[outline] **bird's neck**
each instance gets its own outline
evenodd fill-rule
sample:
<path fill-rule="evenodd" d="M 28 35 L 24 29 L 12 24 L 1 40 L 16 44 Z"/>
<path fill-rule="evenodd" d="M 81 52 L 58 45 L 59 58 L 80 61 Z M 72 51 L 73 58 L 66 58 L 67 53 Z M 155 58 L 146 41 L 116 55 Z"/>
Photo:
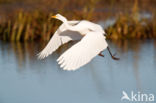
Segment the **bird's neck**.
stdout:
<path fill-rule="evenodd" d="M 65 18 L 61 20 L 64 24 L 68 30 L 75 31 L 78 29 L 73 26 L 69 25 L 68 20 Z"/>
<path fill-rule="evenodd" d="M 60 18 L 60 19 L 63 23 L 67 23 L 69 21 L 64 17 Z"/>

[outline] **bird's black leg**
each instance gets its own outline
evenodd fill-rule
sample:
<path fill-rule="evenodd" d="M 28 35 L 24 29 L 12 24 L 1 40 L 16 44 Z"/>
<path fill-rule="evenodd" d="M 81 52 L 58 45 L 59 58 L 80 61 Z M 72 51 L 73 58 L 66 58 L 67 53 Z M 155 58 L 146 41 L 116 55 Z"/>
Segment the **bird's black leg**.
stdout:
<path fill-rule="evenodd" d="M 112 54 L 109 47 L 107 47 L 107 51 L 108 49 L 110 56 L 111 54 L 112 59 L 117 60 L 118 60 L 120 59 L 114 56 L 117 54 L 112 55 Z"/>
<path fill-rule="evenodd" d="M 104 57 L 104 56 L 101 51 L 98 55 L 102 57 Z"/>

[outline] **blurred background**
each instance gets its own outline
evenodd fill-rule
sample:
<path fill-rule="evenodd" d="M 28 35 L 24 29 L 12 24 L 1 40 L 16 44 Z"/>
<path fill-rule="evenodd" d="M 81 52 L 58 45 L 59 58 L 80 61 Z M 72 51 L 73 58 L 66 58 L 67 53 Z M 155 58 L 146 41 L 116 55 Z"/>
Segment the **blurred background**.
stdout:
<path fill-rule="evenodd" d="M 13 41 L 18 41 L 45 40 L 49 40 L 51 36 L 58 26 L 59 26 L 60 22 L 53 20 L 49 21 L 50 16 L 59 13 L 66 17 L 70 20 L 78 19 L 80 20 L 85 19 L 93 21 L 101 24 L 107 32 L 107 37 L 113 39 L 137 38 L 141 39 L 146 38 L 155 38 L 156 36 L 155 25 L 156 27 L 155 15 L 156 9 L 155 4 L 156 6 L 156 0 L 133 0 L 129 1 L 123 0 L 81 0 L 77 1 L 77 0 L 35 0 L 0 0 L 0 37 L 2 40 Z"/>
<path fill-rule="evenodd" d="M 126 91 L 129 96 L 131 91 L 145 93 L 151 93 L 156 95 L 156 69 L 156 0 L 0 0 L 0 103 L 63 103 L 61 102 L 69 103 L 121 103 L 122 91 Z M 100 24 L 106 32 L 107 41 L 113 54 L 117 53 L 116 56 L 120 58 L 120 61 L 116 61 L 112 60 L 106 49 L 103 53 L 105 56 L 104 58 L 97 56 L 89 63 L 78 70 L 73 72 L 63 71 L 56 62 L 56 60 L 64 51 L 72 46 L 75 42 L 71 42 L 62 46 L 55 53 L 44 60 L 37 60 L 37 55 L 45 46 L 56 30 L 61 25 L 60 21 L 53 19 L 49 20 L 49 17 L 58 13 L 62 14 L 69 20 L 88 20 Z"/>

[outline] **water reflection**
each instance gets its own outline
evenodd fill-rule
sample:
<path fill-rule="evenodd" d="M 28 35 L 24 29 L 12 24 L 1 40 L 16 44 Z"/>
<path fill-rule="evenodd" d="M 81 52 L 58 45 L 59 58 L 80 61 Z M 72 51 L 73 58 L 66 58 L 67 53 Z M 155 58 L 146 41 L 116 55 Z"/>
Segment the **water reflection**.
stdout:
<path fill-rule="evenodd" d="M 120 40 L 122 41 L 116 40 L 118 41 L 113 41 L 115 45 L 116 46 L 120 49 L 120 53 L 123 53 L 121 54 L 126 53 L 130 51 L 133 51 L 131 56 L 133 57 L 133 61 L 131 62 L 133 62 L 133 66 L 134 68 L 133 69 L 134 75 L 136 79 L 137 88 L 140 89 L 141 89 L 140 86 L 140 82 L 139 75 L 138 70 L 139 72 L 139 66 L 138 68 L 139 64 L 139 55 L 141 48 L 142 44 L 146 41 L 140 40 Z"/>
<path fill-rule="evenodd" d="M 32 62 L 32 63 L 36 61 L 37 61 L 37 54 L 44 48 L 47 43 L 45 42 L 41 42 L 43 43 L 38 44 L 38 42 L 24 42 L 26 43 L 16 42 L 9 43 L 5 42 L 1 42 L 0 48 L 1 50 L 1 55 L 10 55 L 10 53 L 13 53 L 15 59 L 17 59 L 14 61 L 17 61 L 19 67 L 21 67 L 25 66 L 25 64 L 26 60 Z M 132 55 L 134 59 L 134 63 L 133 64 L 136 69 L 138 68 L 139 55 L 141 50 L 142 46 L 144 46 L 144 42 L 145 43 L 155 44 L 153 45 L 154 51 L 154 57 L 156 57 L 156 42 L 154 39 L 153 41 L 145 40 L 147 41 L 143 40 L 115 40 L 111 41 L 108 41 L 111 46 L 117 54 L 120 54 L 121 58 L 122 58 L 121 54 L 125 54 L 131 51 L 132 51 Z M 67 44 L 58 49 L 56 53 L 54 54 L 59 54 L 59 55 L 74 44 L 73 42 L 70 42 L 70 44 Z"/>
<path fill-rule="evenodd" d="M 45 103 L 58 102 L 74 102 L 78 103 L 82 102 L 89 103 L 96 103 L 94 102 L 102 103 L 106 102 L 113 103 L 115 102 L 120 103 L 121 94 L 123 90 L 130 92 L 131 90 L 138 91 L 142 91 L 156 93 L 156 82 L 152 82 L 156 80 L 155 60 L 156 58 L 156 40 L 118 40 L 114 41 L 108 41 L 108 42 L 113 53 L 117 52 L 117 56 L 122 60 L 116 61 L 112 60 L 107 51 L 102 52 L 106 56 L 103 58 L 98 56 L 94 59 L 88 64 L 78 70 L 74 72 L 62 71 L 64 70 L 60 69 L 56 61 L 59 55 L 71 46 L 75 42 L 72 42 L 63 46 L 52 55 L 44 60 L 38 60 L 36 55 L 47 43 L 30 42 L 24 43 L 16 42 L 10 43 L 4 42 L 0 42 L 0 80 L 2 85 L 0 87 L 0 100 L 4 101 L 1 103 L 7 103 L 11 102 L 14 103 L 33 103 L 34 101 L 40 103 L 47 102 Z M 24 95 L 20 99 L 16 97 L 22 96 L 20 95 Z"/>

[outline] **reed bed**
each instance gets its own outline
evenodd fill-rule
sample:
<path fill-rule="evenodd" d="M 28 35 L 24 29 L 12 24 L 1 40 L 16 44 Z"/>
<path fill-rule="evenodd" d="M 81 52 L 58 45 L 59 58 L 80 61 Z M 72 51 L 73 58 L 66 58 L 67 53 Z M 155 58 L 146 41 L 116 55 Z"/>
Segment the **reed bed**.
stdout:
<path fill-rule="evenodd" d="M 44 13 L 37 11 L 32 12 L 34 13 L 28 13 L 21 11 L 16 15 L 11 18 L 13 19 L 7 19 L 0 23 L 0 39 L 6 41 L 26 41 L 41 40 L 46 41 L 50 39 L 50 38 L 56 30 L 61 23 L 60 21 L 55 19 L 51 19 L 51 16 L 56 14 L 49 13 L 51 14 L 42 14 Z M 76 19 L 81 18 L 81 19 L 86 18 L 90 18 L 90 16 L 85 16 L 85 15 L 81 17 L 79 12 L 76 15 L 72 18 Z M 66 15 L 72 15 L 67 13 Z M 78 14 L 80 15 L 77 15 Z"/>
<path fill-rule="evenodd" d="M 35 10 L 30 12 L 22 11 L 22 10 L 17 13 L 13 14 L 12 16 L 0 21 L 0 39 L 6 41 L 30 41 L 39 40 L 48 41 L 58 27 L 61 23 L 60 21 L 52 19 L 50 19 L 51 16 L 56 14 L 56 12 L 49 13 L 38 10 Z M 139 12 L 138 0 L 135 0 L 131 14 L 125 13 L 120 13 L 117 17 L 115 24 L 110 26 L 106 29 L 107 37 L 109 39 L 128 39 L 132 38 L 136 39 L 151 38 L 156 38 L 156 28 L 155 30 L 156 24 L 156 11 L 153 11 L 151 19 L 141 18 L 140 20 L 139 16 L 140 10 Z M 60 13 L 65 14 L 66 17 L 70 17 L 70 19 L 84 19 L 96 21 L 99 19 L 97 15 L 103 15 L 103 13 L 96 12 L 94 8 L 97 2 L 102 0 L 90 0 L 90 1 L 86 6 L 85 5 L 81 11 L 69 11 L 63 10 L 65 11 L 60 11 Z"/>
<path fill-rule="evenodd" d="M 110 26 L 106 29 L 107 35 L 108 33 L 107 38 L 112 39 L 143 39 L 150 38 L 148 39 L 155 38 L 156 38 L 156 29 L 155 31 L 156 26 L 156 22 L 155 19 L 156 19 L 154 16 L 151 20 L 147 19 L 143 19 L 139 20 L 134 18 L 131 16 L 127 14 L 127 15 L 120 14 L 119 18 L 117 20 L 114 25 Z"/>
<path fill-rule="evenodd" d="M 0 24 L 0 36 L 2 40 L 13 41 L 30 41 L 39 39 L 44 40 L 49 40 L 50 37 L 52 33 L 56 28 L 56 24 L 58 27 L 59 23 L 60 22 L 52 21 L 53 23 L 48 19 L 51 14 L 47 15 L 43 15 L 42 13 L 37 11 L 30 14 L 31 13 L 26 13 L 21 11 L 15 16 L 13 18 L 6 21 Z"/>
<path fill-rule="evenodd" d="M 155 30 L 156 26 L 156 18 L 155 9 L 153 12 L 151 16 L 151 18 L 143 18 L 141 17 L 139 8 L 138 4 L 138 0 L 135 0 L 135 2 L 132 9 L 130 14 L 126 13 L 122 14 L 124 13 L 119 14 L 117 19 L 114 25 L 111 25 L 111 26 L 107 28 L 107 31 L 106 29 L 108 36 L 107 34 L 107 38 L 112 39 L 137 39 L 156 38 L 156 28 Z"/>

